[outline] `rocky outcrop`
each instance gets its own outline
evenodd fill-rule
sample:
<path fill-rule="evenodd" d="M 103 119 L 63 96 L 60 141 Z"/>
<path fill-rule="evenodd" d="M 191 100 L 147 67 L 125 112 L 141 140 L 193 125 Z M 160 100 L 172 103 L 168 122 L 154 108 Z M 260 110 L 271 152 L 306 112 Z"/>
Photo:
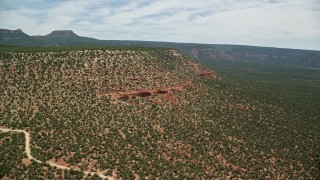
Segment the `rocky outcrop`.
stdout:
<path fill-rule="evenodd" d="M 165 87 L 162 87 L 154 89 L 145 89 L 130 91 L 125 91 L 108 93 L 102 94 L 104 93 L 97 93 L 97 97 L 100 98 L 104 96 L 108 96 L 112 98 L 121 98 L 130 99 L 133 97 L 139 96 L 140 97 L 146 97 L 155 95 L 160 94 L 168 94 L 174 92 L 180 92 L 184 90 L 192 85 L 192 82 L 190 81 L 183 83 Z"/>
<path fill-rule="evenodd" d="M 207 70 L 199 64 L 191 61 L 185 61 L 185 66 L 190 70 L 194 72 L 198 75 L 204 77 L 210 78 L 212 79 L 216 79 L 220 80 L 221 78 L 219 77 L 213 72 L 209 70 Z"/>

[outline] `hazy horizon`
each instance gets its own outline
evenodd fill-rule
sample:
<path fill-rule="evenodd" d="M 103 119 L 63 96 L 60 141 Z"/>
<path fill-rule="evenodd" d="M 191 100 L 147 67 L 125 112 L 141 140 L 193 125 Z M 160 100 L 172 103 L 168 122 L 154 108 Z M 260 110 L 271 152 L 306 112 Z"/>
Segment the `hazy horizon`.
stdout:
<path fill-rule="evenodd" d="M 54 30 L 73 30 L 76 34 L 103 40 L 136 40 L 215 44 L 231 44 L 300 49 L 320 50 L 320 2 L 313 0 L 259 0 L 241 1 L 230 0 L 224 1 L 220 0 L 208 1 L 204 0 L 196 1 L 187 0 L 157 1 L 136 0 L 124 1 L 111 0 L 107 1 L 96 0 L 92 1 L 49 1 L 45 0 L 15 1 L 4 0 L 0 2 L 0 27 L 8 29 L 21 29 L 29 35 L 45 35 Z"/>

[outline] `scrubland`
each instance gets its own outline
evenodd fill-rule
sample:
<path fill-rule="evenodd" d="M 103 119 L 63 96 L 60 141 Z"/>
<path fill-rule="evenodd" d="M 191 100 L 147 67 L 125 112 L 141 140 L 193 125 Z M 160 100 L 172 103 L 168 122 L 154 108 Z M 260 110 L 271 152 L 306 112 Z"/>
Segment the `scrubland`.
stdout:
<path fill-rule="evenodd" d="M 255 179 L 288 179 L 296 178 L 315 179 L 319 174 L 319 133 L 316 129 L 320 124 L 311 127 L 304 121 L 299 121 L 298 116 L 293 116 L 284 104 L 267 96 L 253 94 L 255 85 L 218 75 L 175 50 L 163 49 L 129 49 L 113 49 L 30 52 L 9 52 L 0 54 L 0 73 L 1 79 L 0 100 L 0 126 L 5 128 L 22 129 L 30 132 L 32 155 L 42 161 L 53 161 L 78 170 L 74 171 L 63 170 L 51 167 L 44 163 L 28 162 L 23 151 L 24 139 L 22 134 L 10 133 L 0 133 L 1 167 L 0 177 L 22 179 L 35 177 L 41 179 L 53 178 L 57 179 L 80 178 L 95 179 L 99 176 L 84 176 L 83 171 L 97 172 L 119 179 L 200 179 L 232 178 Z M 176 87 L 187 82 L 192 82 L 187 86 L 174 90 L 162 90 L 168 87 Z M 138 93 L 128 96 L 110 96 L 133 91 Z M 145 93 L 156 89 L 153 93 Z"/>

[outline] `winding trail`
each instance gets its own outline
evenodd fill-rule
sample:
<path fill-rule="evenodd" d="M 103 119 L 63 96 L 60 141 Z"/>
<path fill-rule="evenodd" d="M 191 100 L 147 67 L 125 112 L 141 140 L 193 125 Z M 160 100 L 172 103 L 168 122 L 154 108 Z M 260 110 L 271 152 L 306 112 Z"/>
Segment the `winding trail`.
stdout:
<path fill-rule="evenodd" d="M 4 128 L 0 127 L 0 131 L 5 132 L 17 132 L 24 133 L 25 137 L 25 151 L 27 155 L 27 157 L 31 160 L 33 160 L 39 163 L 42 163 L 42 161 L 36 159 L 31 155 L 30 142 L 30 133 L 24 130 L 16 130 Z M 51 166 L 56 167 L 60 169 L 66 169 L 70 170 L 81 171 L 81 170 L 74 169 L 69 167 L 60 165 L 56 163 L 49 161 L 45 161 Z M 115 179 L 109 176 L 106 176 L 101 173 L 92 172 L 88 171 L 82 171 L 83 173 L 87 175 L 89 174 L 91 175 L 98 174 L 98 176 L 104 179 L 107 179 L 111 180 Z"/>

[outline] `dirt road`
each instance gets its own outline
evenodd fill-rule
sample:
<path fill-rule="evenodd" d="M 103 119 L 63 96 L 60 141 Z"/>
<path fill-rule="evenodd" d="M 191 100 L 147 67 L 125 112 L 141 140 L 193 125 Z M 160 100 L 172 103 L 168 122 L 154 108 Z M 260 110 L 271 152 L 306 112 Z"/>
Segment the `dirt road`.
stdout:
<path fill-rule="evenodd" d="M 25 137 L 25 151 L 27 155 L 27 157 L 31 160 L 33 160 L 39 163 L 42 163 L 42 161 L 36 159 L 31 155 L 30 142 L 30 133 L 24 130 L 15 130 L 11 129 L 3 128 L 0 127 L 0 131 L 5 132 L 17 132 L 24 133 Z M 114 178 L 107 176 L 104 175 L 100 173 L 98 173 L 87 171 L 82 171 L 85 175 L 92 174 L 90 175 L 98 174 L 98 176 L 104 179 L 106 179 L 113 180 Z M 66 166 L 59 165 L 53 162 L 47 161 L 46 162 L 51 166 L 56 167 L 62 169 L 67 169 L 69 170 L 73 168 L 70 168 Z M 77 171 L 79 171 L 80 170 L 73 169 Z"/>

